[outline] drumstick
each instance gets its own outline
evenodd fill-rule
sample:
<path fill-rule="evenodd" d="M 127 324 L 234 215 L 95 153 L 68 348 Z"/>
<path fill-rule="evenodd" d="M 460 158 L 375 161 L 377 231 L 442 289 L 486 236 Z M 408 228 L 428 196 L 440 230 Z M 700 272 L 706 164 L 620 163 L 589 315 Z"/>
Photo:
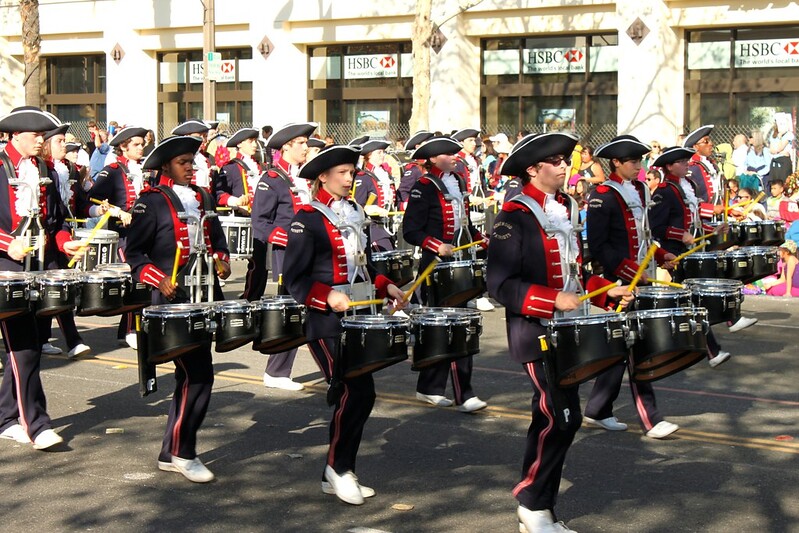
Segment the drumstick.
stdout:
<path fill-rule="evenodd" d="M 751 203 L 752 201 L 753 200 L 749 199 L 731 205 L 727 207 L 725 207 L 725 212 L 728 212 L 738 207 L 742 207 L 747 205 Z"/>
<path fill-rule="evenodd" d="M 100 205 L 104 205 L 107 201 L 101 200 L 94 198 L 90 198 L 89 200 L 93 203 Z M 116 208 L 121 210 L 121 208 L 119 208 L 111 204 L 108 204 L 109 208 Z"/>
<path fill-rule="evenodd" d="M 744 209 L 743 213 L 742 213 L 744 217 L 746 217 L 755 205 L 760 202 L 760 201 L 764 196 L 765 198 L 765 192 L 761 191 L 753 201 Z"/>
<path fill-rule="evenodd" d="M 673 261 L 671 262 L 676 263 L 688 256 L 698 251 L 703 248 L 707 245 L 707 242 L 702 242 L 702 243 L 695 247 L 677 256 Z"/>
<path fill-rule="evenodd" d="M 716 235 L 715 231 L 710 233 L 706 234 L 705 234 L 692 240 L 692 243 L 696 243 L 701 241 L 712 237 Z"/>
<path fill-rule="evenodd" d="M 171 278 L 171 282 L 174 286 L 176 284 L 178 269 L 181 253 L 183 247 L 181 243 L 177 242 Z"/>
<path fill-rule="evenodd" d="M 231 207 L 227 207 L 224 206 L 220 207 L 216 207 L 216 210 L 219 211 L 228 211 L 232 209 Z"/>
<path fill-rule="evenodd" d="M 579 301 L 581 302 L 602 294 L 612 289 L 621 285 L 621 280 L 617 280 L 616 282 L 606 286 L 602 287 L 591 292 L 583 295 L 579 297 Z"/>
<path fill-rule="evenodd" d="M 370 193 L 365 204 L 365 206 L 368 206 L 373 204 L 377 198 L 377 197 L 374 193 Z"/>
<path fill-rule="evenodd" d="M 70 218 L 66 218 L 65 221 L 68 222 L 80 223 L 84 223 L 88 220 L 86 219 Z"/>
<path fill-rule="evenodd" d="M 107 223 L 111 215 L 109 210 L 103 214 L 97 224 L 92 230 L 85 244 L 80 247 L 79 251 L 83 251 L 89 246 L 99 230 Z M 77 256 L 73 256 L 73 257 L 68 264 L 68 268 L 72 268 L 77 261 Z"/>
<path fill-rule="evenodd" d="M 728 221 L 728 211 L 726 208 L 729 204 L 729 188 L 725 186 L 724 197 L 724 204 L 725 208 L 723 211 L 723 222 L 726 224 Z"/>
<path fill-rule="evenodd" d="M 432 272 L 441 260 L 436 257 L 432 261 L 419 276 L 414 282 L 413 284 L 405 294 L 402 300 L 403 303 L 409 301 L 415 291 L 421 284 Z M 390 314 L 393 315 L 397 308 L 394 308 Z"/>
<path fill-rule="evenodd" d="M 370 305 L 378 305 L 383 303 L 385 301 L 382 299 L 375 299 L 371 300 L 351 301 L 348 304 L 349 307 L 365 306 Z"/>
<path fill-rule="evenodd" d="M 629 286 L 628 290 L 632 291 L 636 286 L 641 278 L 646 268 L 653 257 L 655 253 L 658 248 L 658 244 L 652 244 L 649 248 L 634 277 Z M 616 313 L 620 312 L 623 308 L 620 302 L 616 309 Z M 702 247 L 703 246 L 707 243 L 703 243 Z"/>
<path fill-rule="evenodd" d="M 247 176 L 246 172 L 242 170 L 242 177 L 243 191 L 244 195 L 249 195 L 249 189 L 247 180 Z M 249 197 L 247 203 L 244 207 L 247 208 L 250 204 Z"/>
<path fill-rule="evenodd" d="M 655 284 L 663 285 L 676 288 L 684 288 L 684 285 L 678 283 L 662 280 L 654 279 L 650 279 L 649 282 Z"/>
<path fill-rule="evenodd" d="M 471 247 L 483 244 L 485 242 L 484 240 L 480 240 L 463 245 L 457 247 L 452 250 L 453 253 L 467 249 Z"/>
<path fill-rule="evenodd" d="M 389 211 L 387 214 L 390 216 L 392 216 L 403 215 L 405 211 Z"/>
<path fill-rule="evenodd" d="M 221 272 L 222 268 L 222 262 L 219 258 L 219 255 L 215 252 L 212 256 L 214 260 L 218 272 Z"/>

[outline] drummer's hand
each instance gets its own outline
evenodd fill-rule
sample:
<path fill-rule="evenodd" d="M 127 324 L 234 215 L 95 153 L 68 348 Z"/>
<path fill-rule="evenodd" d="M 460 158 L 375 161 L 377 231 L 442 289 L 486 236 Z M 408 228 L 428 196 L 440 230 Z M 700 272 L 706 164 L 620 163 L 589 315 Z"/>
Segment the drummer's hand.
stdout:
<path fill-rule="evenodd" d="M 95 206 L 93 206 L 94 212 L 94 216 L 102 216 L 111 209 L 111 207 L 107 199 L 102 201 L 102 203 Z"/>
<path fill-rule="evenodd" d="M 392 306 L 394 310 L 400 310 L 406 307 L 410 303 L 404 300 L 405 294 L 403 291 L 393 284 L 390 284 L 387 288 L 387 293 L 389 297 L 394 299 L 394 302 L 392 302 Z"/>
<path fill-rule="evenodd" d="M 116 208 L 111 210 L 116 212 L 111 215 L 117 218 L 121 221 L 123 227 L 127 227 L 131 222 L 132 218 L 131 214 L 118 208 Z"/>
<path fill-rule="evenodd" d="M 664 261 L 662 267 L 667 270 L 672 270 L 676 267 L 678 263 L 673 261 L 677 258 L 674 254 L 670 253 L 666 253 L 663 257 Z"/>
<path fill-rule="evenodd" d="M 721 214 L 724 210 L 724 206 L 722 205 L 714 205 L 713 207 L 713 211 L 714 215 L 716 215 Z"/>
<path fill-rule="evenodd" d="M 453 251 L 454 247 L 450 244 L 443 243 L 439 246 L 438 251 L 438 255 L 442 257 L 447 257 L 452 256 L 454 252 Z"/>
<path fill-rule="evenodd" d="M 84 246 L 85 242 L 78 240 L 74 240 L 65 242 L 63 248 L 65 254 L 71 257 L 75 257 L 77 259 L 81 259 L 84 255 L 88 248 L 89 247 Z"/>
<path fill-rule="evenodd" d="M 250 196 L 249 194 L 245 194 L 237 198 L 237 200 L 236 205 L 241 206 L 246 206 L 250 205 Z"/>
<path fill-rule="evenodd" d="M 22 261 L 29 252 L 25 252 L 25 245 L 22 240 L 18 239 L 13 239 L 10 243 L 8 247 L 7 253 L 13 260 L 18 261 Z"/>
<path fill-rule="evenodd" d="M 345 293 L 338 291 L 333 290 L 329 294 L 327 298 L 327 303 L 332 310 L 336 312 L 343 312 L 347 311 L 349 307 L 350 299 Z"/>
<path fill-rule="evenodd" d="M 172 300 L 176 296 L 177 290 L 177 285 L 172 283 L 170 278 L 166 277 L 159 282 L 158 289 L 167 299 Z"/>
<path fill-rule="evenodd" d="M 714 233 L 719 234 L 717 233 L 728 234 L 730 229 L 728 224 L 726 223 L 721 223 L 714 229 Z"/>
<path fill-rule="evenodd" d="M 555 304 L 555 309 L 561 311 L 571 311 L 577 309 L 581 304 L 581 303 L 577 294 L 569 292 L 558 292 L 556 296 Z"/>
<path fill-rule="evenodd" d="M 682 243 L 686 245 L 691 245 L 693 242 L 693 236 L 688 232 L 684 232 L 682 238 Z"/>
<path fill-rule="evenodd" d="M 220 279 L 224 280 L 229 278 L 231 274 L 231 268 L 228 262 L 222 260 L 218 260 L 216 264 L 217 264 L 217 273 Z"/>
<path fill-rule="evenodd" d="M 608 296 L 616 300 L 620 300 L 620 304 L 623 308 L 633 301 L 634 297 L 633 293 L 629 289 L 629 285 L 614 288 L 608 291 Z"/>

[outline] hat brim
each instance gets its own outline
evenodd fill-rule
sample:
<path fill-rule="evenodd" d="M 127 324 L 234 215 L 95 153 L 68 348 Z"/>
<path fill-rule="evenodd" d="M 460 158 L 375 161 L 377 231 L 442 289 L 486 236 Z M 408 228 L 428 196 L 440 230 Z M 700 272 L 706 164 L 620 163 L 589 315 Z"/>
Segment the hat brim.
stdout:
<path fill-rule="evenodd" d="M 118 132 L 114 138 L 109 142 L 109 145 L 114 146 L 118 146 L 122 143 L 135 137 L 139 137 L 144 138 L 148 132 L 148 130 L 144 128 L 138 127 L 126 127 Z"/>
<path fill-rule="evenodd" d="M 667 165 L 683 159 L 689 159 L 697 152 L 691 148 L 687 148 L 675 146 L 666 148 L 661 155 L 652 162 L 652 166 L 663 168 Z"/>
<path fill-rule="evenodd" d="M 441 137 L 431 139 L 426 141 L 411 154 L 412 159 L 429 159 L 436 156 L 445 154 L 452 155 L 457 153 L 462 149 L 462 145 L 453 139 L 448 137 Z"/>
<path fill-rule="evenodd" d="M 576 137 L 566 133 L 553 132 L 542 134 L 535 134 L 527 136 L 514 146 L 503 163 L 500 171 L 502 175 L 523 177 L 527 175 L 527 168 L 536 164 L 549 157 L 561 155 L 566 156 L 571 156 L 578 141 Z"/>
<path fill-rule="evenodd" d="M 207 133 L 210 128 L 207 123 L 193 119 L 183 123 L 174 128 L 171 132 L 172 135 L 188 135 L 200 133 Z"/>
<path fill-rule="evenodd" d="M 59 120 L 53 115 L 37 108 L 27 107 L 14 110 L 0 119 L 0 132 L 12 133 L 19 132 L 48 132 L 62 125 Z"/>
<path fill-rule="evenodd" d="M 706 125 L 698 128 L 690 133 L 686 138 L 683 144 L 683 147 L 692 148 L 703 138 L 710 135 L 714 128 L 714 125 Z"/>
<path fill-rule="evenodd" d="M 297 137 L 304 137 L 308 138 L 318 127 L 318 123 L 294 123 L 286 125 L 274 132 L 267 141 L 267 147 L 274 149 L 279 150 L 286 144 Z"/>
<path fill-rule="evenodd" d="M 226 146 L 228 148 L 233 148 L 237 147 L 240 143 L 248 139 L 257 139 L 259 133 L 257 129 L 251 128 L 244 128 L 239 130 L 227 141 Z"/>
<path fill-rule="evenodd" d="M 471 128 L 467 128 L 458 131 L 450 136 L 457 141 L 462 142 L 468 138 L 475 138 L 480 134 L 479 130 Z"/>
<path fill-rule="evenodd" d="M 307 144 L 309 148 L 319 148 L 319 149 L 323 148 L 328 145 L 327 144 L 324 140 L 315 138 L 308 138 Z"/>
<path fill-rule="evenodd" d="M 299 172 L 299 177 L 304 179 L 313 180 L 317 179 L 319 175 L 328 170 L 342 164 L 350 164 L 355 165 L 360 157 L 360 150 L 356 147 L 348 145 L 331 145 L 321 150 L 313 159 L 302 166 Z"/>
<path fill-rule="evenodd" d="M 160 170 L 162 166 L 176 157 L 185 154 L 196 154 L 202 144 L 201 140 L 193 137 L 185 136 L 176 136 L 165 139 L 155 147 L 151 153 L 147 156 L 142 165 L 142 169 L 153 170 Z"/>
<path fill-rule="evenodd" d="M 418 145 L 420 145 L 434 136 L 434 134 L 428 131 L 419 131 L 409 138 L 405 143 L 404 148 L 406 151 L 410 151 L 415 150 Z"/>
<path fill-rule="evenodd" d="M 69 128 L 71 124 L 69 123 L 65 123 L 60 126 L 52 130 L 51 130 L 44 134 L 43 139 L 45 141 L 57 135 L 65 135 Z"/>
<path fill-rule="evenodd" d="M 379 150 L 384 150 L 390 146 L 389 142 L 381 140 L 371 140 L 361 146 L 361 154 L 366 155 L 374 151 Z"/>
<path fill-rule="evenodd" d="M 641 157 L 651 151 L 651 147 L 631 136 L 620 136 L 597 148 L 594 152 L 594 157 L 598 157 L 606 159 L 620 159 Z"/>

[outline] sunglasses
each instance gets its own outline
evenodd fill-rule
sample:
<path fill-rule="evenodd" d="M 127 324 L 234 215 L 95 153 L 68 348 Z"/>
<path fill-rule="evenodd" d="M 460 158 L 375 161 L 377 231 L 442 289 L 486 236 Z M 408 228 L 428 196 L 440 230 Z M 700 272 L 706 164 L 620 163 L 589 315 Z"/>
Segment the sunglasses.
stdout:
<path fill-rule="evenodd" d="M 566 162 L 566 165 L 571 165 L 571 156 L 553 156 L 542 159 L 541 162 L 550 164 L 554 166 L 558 166 L 562 163 Z"/>

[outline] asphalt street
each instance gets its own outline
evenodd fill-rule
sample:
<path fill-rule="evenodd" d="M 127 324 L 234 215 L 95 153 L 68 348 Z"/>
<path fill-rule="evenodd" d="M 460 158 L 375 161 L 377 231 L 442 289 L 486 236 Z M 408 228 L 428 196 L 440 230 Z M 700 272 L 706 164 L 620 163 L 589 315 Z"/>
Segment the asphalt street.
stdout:
<path fill-rule="evenodd" d="M 480 355 L 475 357 L 474 389 L 490 407 L 472 415 L 425 405 L 414 398 L 416 376 L 407 361 L 376 373 L 377 403 L 365 431 L 357 472 L 361 483 L 375 488 L 378 495 L 356 508 L 320 492 L 331 409 L 325 403 L 326 387 L 307 349 L 300 349 L 293 376 L 307 386 L 304 392 L 288 392 L 264 388 L 261 378 L 267 358 L 247 347 L 215 356 L 216 379 L 210 410 L 199 436 L 198 452 L 218 478 L 208 485 L 193 484 L 178 474 L 157 471 L 156 462 L 174 382 L 170 365 L 159 366 L 158 392 L 145 398 L 139 397 L 135 351 L 116 344 L 116 318 L 78 317 L 78 326 L 94 353 L 73 362 L 64 355 L 43 358 L 42 376 L 54 425 L 67 443 L 46 453 L 9 441 L 0 441 L 0 474 L 3 484 L 0 512 L 3 531 L 80 531 L 469 532 L 518 532 L 512 488 L 519 479 L 532 392 L 520 367 L 508 358 L 503 310 L 485 313 Z M 797 306 L 790 298 L 746 297 L 743 314 L 759 318 L 759 324 L 735 334 L 714 326 L 724 348 L 733 353 L 730 361 L 713 370 L 704 362 L 655 384 L 659 407 L 667 419 L 682 426 L 673 437 L 658 441 L 642 436 L 626 384 L 617 402 L 616 415 L 631 426 L 626 433 L 582 428 L 566 461 L 558 507 L 559 518 L 580 532 L 799 532 L 799 370 Z M 245 264 L 238 261 L 224 292 L 234 298 L 242 289 Z M 56 327 L 54 344 L 67 349 Z M 590 382 L 580 388 L 584 400 L 591 388 Z"/>

